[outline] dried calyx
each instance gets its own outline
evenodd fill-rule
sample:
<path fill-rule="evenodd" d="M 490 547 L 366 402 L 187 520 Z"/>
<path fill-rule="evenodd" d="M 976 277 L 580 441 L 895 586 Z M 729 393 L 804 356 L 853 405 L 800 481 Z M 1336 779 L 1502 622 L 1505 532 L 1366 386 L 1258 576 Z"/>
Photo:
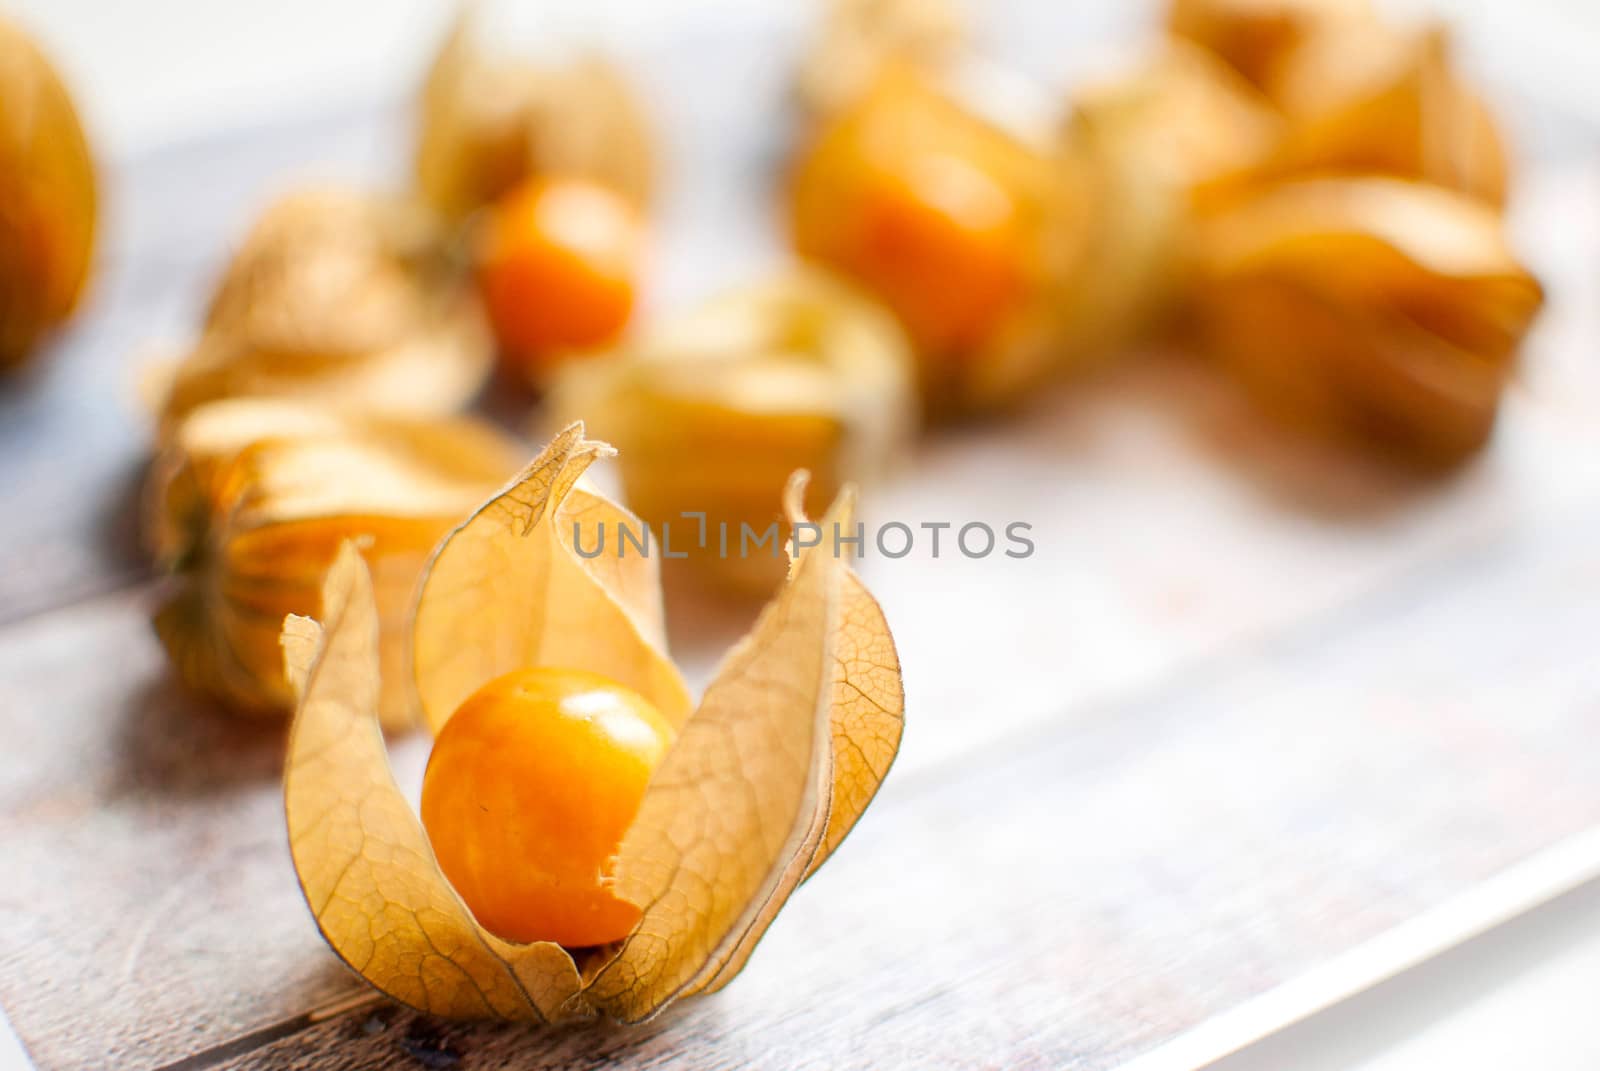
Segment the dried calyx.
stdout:
<path fill-rule="evenodd" d="M 168 371 L 155 399 L 162 424 L 169 427 L 202 403 L 225 398 L 251 396 L 299 398 L 350 411 L 405 417 L 440 415 L 460 410 L 480 390 L 492 364 L 492 348 L 477 300 L 448 233 L 425 207 L 408 199 L 336 189 L 313 189 L 282 197 L 260 217 L 220 280 L 198 343 Z"/>
<path fill-rule="evenodd" d="M 277 640 L 283 615 L 318 613 L 322 578 L 344 540 L 360 540 L 373 570 L 387 681 L 379 706 L 384 725 L 401 729 L 415 721 L 400 669 L 413 586 L 437 540 L 515 470 L 519 449 L 496 431 L 468 419 L 416 421 L 358 416 L 290 401 L 246 398 L 201 405 L 172 429 L 152 470 L 147 492 L 146 538 L 159 565 L 172 574 L 168 595 L 155 614 L 155 628 L 186 684 L 244 713 L 280 715 L 292 705 L 292 693 L 284 674 Z"/>
<path fill-rule="evenodd" d="M 480 42 L 471 17 L 461 17 L 432 65 L 423 89 L 416 173 L 423 195 L 442 215 L 457 220 L 495 200 L 532 176 L 551 175 L 589 180 L 610 187 L 642 210 L 653 185 L 654 151 L 644 110 L 622 73 L 600 54 L 583 53 L 561 62 L 542 63 L 490 53 Z"/>
<path fill-rule="evenodd" d="M 785 574 L 780 535 L 755 548 L 741 535 L 779 529 L 772 493 L 797 468 L 812 473 L 811 504 L 825 506 L 847 481 L 870 484 L 884 474 L 911 436 L 915 409 L 912 359 L 905 338 L 892 319 L 856 290 L 818 270 L 795 270 L 765 282 L 725 293 L 618 350 L 569 367 L 551 399 L 557 419 L 581 416 L 623 451 L 620 462 L 627 501 L 660 535 L 671 530 L 674 547 L 702 576 L 741 592 L 766 595 Z"/>
<path fill-rule="evenodd" d="M 1524 337 L 1543 302 L 1540 285 L 1512 254 L 1495 211 L 1478 199 L 1435 186 L 1389 178 L 1296 180 L 1208 210 L 1195 236 L 1193 314 L 1200 345 L 1270 414 L 1298 429 L 1311 430 L 1425 467 L 1459 463 L 1487 441 Z"/>
<path fill-rule="evenodd" d="M 902 701 L 898 662 L 882 612 L 842 560 L 819 550 L 806 551 L 746 639 L 732 651 L 696 706 L 665 651 L 654 558 L 587 559 L 573 552 L 569 529 L 638 521 L 578 482 L 590 462 L 609 451 L 574 427 L 561 434 L 506 490 L 490 499 L 441 546 L 422 583 L 414 624 L 414 682 L 447 780 L 477 760 L 459 750 L 453 719 L 467 717 L 466 743 L 493 729 L 494 711 L 473 711 L 487 687 L 492 706 L 524 686 L 535 704 L 571 697 L 574 680 L 547 680 L 550 670 L 576 675 L 586 711 L 644 704 L 670 728 L 652 734 L 672 741 L 660 757 L 599 747 L 583 725 L 517 725 L 512 747 L 540 743 L 584 759 L 561 776 L 579 786 L 592 777 L 585 798 L 633 806 L 634 760 L 658 762 L 615 850 L 604 897 L 638 911 L 622 940 L 591 948 L 504 937 L 551 935 L 556 924 L 595 919 L 579 902 L 548 903 L 535 919 L 507 919 L 473 889 L 481 918 L 461 898 L 474 877 L 456 865 L 459 890 L 435 859 L 452 854 L 462 829 L 436 810 L 425 829 L 394 779 L 374 713 L 381 687 L 376 608 L 370 575 L 358 552 L 347 543 L 327 577 L 320 620 L 290 617 L 283 638 L 288 674 L 300 693 L 285 779 L 286 814 L 293 861 L 319 928 L 333 949 L 379 990 L 422 1011 L 446 1016 L 544 1022 L 606 1017 L 637 1023 L 682 997 L 718 989 L 737 975 L 790 894 L 837 846 L 868 805 L 899 747 Z M 503 858 L 495 864 L 542 895 L 554 889 L 538 875 L 557 873 L 613 833 L 611 819 L 588 813 L 554 838 L 540 839 L 536 858 Z M 496 795 L 495 806 L 542 808 L 549 800 Z M 622 930 L 566 927 L 574 941 L 614 936 Z M 848 523 L 851 505 L 847 492 L 823 521 Z M 434 802 L 450 811 L 448 788 Z"/>

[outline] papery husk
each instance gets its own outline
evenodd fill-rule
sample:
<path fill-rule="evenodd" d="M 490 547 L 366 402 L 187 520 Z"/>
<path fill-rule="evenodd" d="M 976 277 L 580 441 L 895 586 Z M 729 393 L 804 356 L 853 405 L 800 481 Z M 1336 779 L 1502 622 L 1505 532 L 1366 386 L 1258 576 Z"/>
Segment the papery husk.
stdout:
<path fill-rule="evenodd" d="M 822 125 L 797 160 L 790 182 L 791 233 L 797 252 L 853 279 L 895 311 L 913 340 L 925 415 L 936 421 L 1012 404 L 1031 383 L 1031 371 L 1050 362 L 1055 335 L 1058 286 L 1079 254 L 1087 211 L 1079 182 L 1047 135 L 999 123 L 990 113 L 961 99 L 955 83 L 942 85 L 908 67 L 887 65 L 864 95 Z M 920 322 L 868 274 L 867 215 L 877 185 L 889 179 L 909 183 L 923 168 L 935 168 L 950 160 L 976 162 L 1005 191 L 1016 212 L 1009 226 L 1021 255 L 1016 297 L 983 338 L 952 338 Z"/>
<path fill-rule="evenodd" d="M 1286 55 L 1304 43 L 1349 23 L 1371 23 L 1376 19 L 1369 0 L 1172 0 L 1167 15 L 1167 28 L 1174 36 L 1191 41 L 1214 52 L 1256 87 L 1265 89 L 1273 82 Z"/>
<path fill-rule="evenodd" d="M 912 356 L 902 331 L 882 309 L 850 286 L 818 269 L 794 269 L 773 279 L 723 294 L 613 353 L 570 364 L 552 394 L 551 409 L 557 420 L 581 419 L 619 447 L 626 501 L 660 535 L 669 531 L 673 554 L 684 554 L 699 576 L 736 593 L 766 596 L 784 576 L 788 563 L 775 539 L 741 554 L 742 525 L 759 534 L 781 520 L 772 491 L 798 468 L 812 473 L 812 504 L 830 502 L 847 481 L 870 485 L 884 474 L 908 443 L 916 419 Z"/>
<path fill-rule="evenodd" d="M 814 122 L 849 105 L 867 91 L 886 65 L 906 67 L 936 76 L 957 62 L 967 43 L 968 29 L 964 13 L 948 0 L 827 0 L 818 33 L 802 60 L 796 76 L 795 96 L 800 108 Z"/>
<path fill-rule="evenodd" d="M 540 63 L 491 54 L 480 45 L 470 12 L 461 14 L 429 71 L 421 96 L 416 173 L 423 196 L 446 218 L 459 219 L 496 199 L 530 176 L 549 175 L 588 179 L 610 187 L 643 211 L 649 201 L 654 179 L 654 146 L 645 110 L 625 77 L 610 61 L 597 54 L 582 54 L 558 63 Z"/>
<path fill-rule="evenodd" d="M 281 198 L 263 213 L 224 273 L 210 305 L 200 340 L 166 375 L 167 382 L 154 393 L 162 426 L 170 426 L 200 404 L 231 397 L 286 397 L 362 413 L 399 417 L 437 416 L 459 411 L 479 392 L 493 364 L 493 345 L 473 288 L 456 263 L 449 236 L 429 210 L 409 199 L 332 188 L 303 190 Z"/>
<path fill-rule="evenodd" d="M 290 677 L 301 684 L 285 776 L 285 804 L 291 851 L 307 902 L 329 946 L 371 984 L 393 998 L 433 1015 L 563 1023 L 604 1016 L 624 1022 L 645 1021 L 679 997 L 719 988 L 736 975 L 790 893 L 830 853 L 870 801 L 898 747 L 903 703 L 898 663 L 882 612 L 840 559 L 820 548 L 806 552 L 745 640 L 735 647 L 692 714 L 660 670 L 659 604 L 637 599 L 640 582 L 654 579 L 654 559 L 588 559 L 575 554 L 559 526 L 625 519 L 626 512 L 577 486 L 585 467 L 609 451 L 574 427 L 559 435 L 508 490 L 487 503 L 442 547 L 418 601 L 416 681 L 421 695 L 448 703 L 474 673 L 497 673 L 508 656 L 572 658 L 622 672 L 621 680 L 654 687 L 679 735 L 653 778 L 615 862 L 614 889 L 643 908 L 632 935 L 612 947 L 569 951 L 551 943 L 510 944 L 479 927 L 437 866 L 425 832 L 394 779 L 374 714 L 379 687 L 376 617 L 370 578 L 357 550 L 347 544 L 327 577 L 322 622 L 290 617 L 283 636 Z M 442 647 L 455 623 L 489 619 L 511 636 L 461 637 L 454 658 Z M 847 492 L 823 522 L 848 524 L 852 500 Z M 424 698 L 436 729 L 451 713 Z"/>
<path fill-rule="evenodd" d="M 1211 210 L 1196 236 L 1193 314 L 1201 348 L 1241 385 L 1262 410 L 1289 426 L 1427 468 L 1448 467 L 1472 455 L 1488 440 L 1526 332 L 1542 304 L 1542 288 L 1509 249 L 1498 214 L 1479 199 L 1435 186 L 1384 178 L 1301 180 L 1253 192 L 1240 202 Z"/>
<path fill-rule="evenodd" d="M 1194 190 L 1211 181 L 1258 165 L 1271 153 L 1282 133 L 1282 123 L 1258 92 L 1209 52 L 1174 40 L 1126 74 L 1085 87 L 1075 96 L 1073 111 L 1063 135 L 1068 155 L 1086 181 L 1085 200 L 1096 206 L 1078 262 L 1061 292 L 1061 361 L 1070 370 L 1091 367 L 1124 353 L 1163 326 L 1180 293 L 1182 253 L 1192 221 Z"/>
<path fill-rule="evenodd" d="M 1307 40 L 1285 55 L 1267 90 L 1287 119 L 1286 137 L 1255 177 L 1272 179 L 1321 173 L 1374 173 L 1421 180 L 1476 196 L 1499 208 L 1506 202 L 1510 168 L 1506 145 L 1488 105 L 1454 66 L 1448 34 L 1440 24 L 1402 31 L 1372 22 L 1352 22 Z"/>
<path fill-rule="evenodd" d="M 387 678 L 379 709 L 386 728 L 410 727 L 415 715 L 405 681 L 405 640 L 416 579 L 438 540 L 515 470 L 522 451 L 504 436 L 479 422 L 463 419 L 424 422 L 363 417 L 284 400 L 246 398 L 200 405 L 174 428 L 152 470 L 146 501 L 147 543 L 160 566 L 173 574 L 167 596 L 155 614 L 155 627 L 180 675 L 190 687 L 246 715 L 280 716 L 292 707 L 293 693 L 285 677 L 278 641 L 283 615 L 319 613 L 321 581 L 342 542 L 360 540 L 373 570 L 383 634 L 381 652 Z"/>
<path fill-rule="evenodd" d="M 64 322 L 75 309 L 88 274 L 93 253 L 97 211 L 96 179 L 87 141 L 70 96 L 50 62 L 21 29 L 0 16 L 0 370 L 21 363 L 49 331 Z"/>

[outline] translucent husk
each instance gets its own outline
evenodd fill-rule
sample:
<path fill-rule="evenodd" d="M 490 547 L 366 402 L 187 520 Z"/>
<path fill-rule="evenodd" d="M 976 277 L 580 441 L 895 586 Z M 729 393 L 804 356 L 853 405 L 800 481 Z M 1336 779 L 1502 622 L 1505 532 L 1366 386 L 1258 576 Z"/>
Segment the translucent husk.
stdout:
<path fill-rule="evenodd" d="M 1369 22 L 1374 18 L 1369 0 L 1171 0 L 1166 23 L 1171 34 L 1210 49 L 1258 88 L 1267 88 L 1275 78 L 1286 55 L 1304 43 L 1348 22 Z"/>
<path fill-rule="evenodd" d="M 578 485 L 590 462 L 610 452 L 575 426 L 564 431 L 502 492 L 488 501 L 442 545 L 423 582 L 415 616 L 415 682 L 427 723 L 435 731 L 447 722 L 459 697 L 518 665 L 566 666 L 601 673 L 650 697 L 679 734 L 654 775 L 613 865 L 614 891 L 643 910 L 634 932 L 614 946 L 569 950 L 548 942 L 511 944 L 480 927 L 438 868 L 426 833 L 394 779 L 374 714 L 381 683 L 372 582 L 358 550 L 346 543 L 328 574 L 320 622 L 291 616 L 283 629 L 284 659 L 299 694 L 285 774 L 285 811 L 294 866 L 320 931 L 339 957 L 385 994 L 433 1015 L 531 1022 L 648 1019 L 679 998 L 720 989 L 738 974 L 790 895 L 832 852 L 862 815 L 892 763 L 901 736 L 903 700 L 898 662 L 882 611 L 840 558 L 819 549 L 804 552 L 748 636 L 730 652 L 697 706 L 691 704 L 664 651 L 655 558 L 578 556 L 568 531 L 631 521 L 626 511 Z M 847 490 L 821 523 L 849 525 L 853 499 Z M 798 519 L 801 484 L 790 483 L 787 509 Z"/>
<path fill-rule="evenodd" d="M 48 331 L 65 321 L 76 306 L 88 274 L 94 246 L 97 206 L 96 180 L 88 145 L 70 96 L 50 62 L 20 29 L 0 16 L 0 371 L 24 360 Z"/>
<path fill-rule="evenodd" d="M 1086 87 L 1074 99 L 1074 110 L 1063 135 L 1068 154 L 1086 183 L 1085 199 L 1096 206 L 1079 260 L 1061 293 L 1062 359 L 1069 369 L 1090 366 L 1123 352 L 1166 322 L 1182 284 L 1181 253 L 1192 222 L 1192 193 L 1203 184 L 1254 166 L 1267 157 L 1280 135 L 1282 124 L 1263 98 L 1226 65 L 1202 49 L 1172 41 L 1150 59 L 1120 77 Z"/>
<path fill-rule="evenodd" d="M 1541 287 L 1508 248 L 1500 221 L 1490 205 L 1441 187 L 1387 178 L 1301 180 L 1252 192 L 1241 201 L 1210 210 L 1195 238 L 1193 314 L 1201 347 L 1242 386 L 1263 411 L 1286 425 L 1430 468 L 1456 464 L 1482 447 L 1492 430 L 1524 337 L 1543 302 Z"/>
<path fill-rule="evenodd" d="M 147 491 L 146 538 L 160 566 L 174 574 L 167 596 L 155 614 L 156 630 L 186 684 L 245 714 L 282 715 L 292 704 L 292 692 L 284 676 L 278 638 L 283 615 L 319 613 L 321 581 L 342 542 L 361 540 L 372 568 L 383 635 L 381 654 L 389 682 L 379 703 L 383 723 L 390 728 L 408 727 L 414 715 L 403 681 L 404 634 L 415 582 L 438 539 L 515 470 L 521 450 L 481 423 L 462 419 L 421 422 L 355 416 L 280 399 L 235 399 L 201 405 L 175 426 L 154 466 Z"/>
<path fill-rule="evenodd" d="M 810 471 L 812 502 L 827 504 L 847 481 L 871 484 L 886 470 L 910 437 L 914 414 L 911 357 L 904 336 L 892 319 L 854 289 L 818 270 L 805 269 L 724 294 L 616 352 L 569 364 L 553 393 L 551 408 L 558 420 L 582 419 L 619 447 L 627 503 L 659 533 L 669 523 L 674 545 L 705 577 L 746 593 L 767 595 L 784 575 L 786 560 L 773 542 L 747 555 L 739 553 L 743 525 L 760 534 L 778 519 L 772 492 L 796 468 Z M 683 513 L 704 513 L 706 546 L 697 546 L 701 522 Z"/>
<path fill-rule="evenodd" d="M 552 174 L 589 179 L 611 187 L 642 209 L 648 201 L 653 183 L 654 153 L 646 112 L 622 73 L 602 55 L 582 54 L 558 63 L 538 63 L 490 53 L 480 45 L 470 11 L 460 17 L 431 67 L 422 91 L 416 171 L 421 193 L 444 217 L 458 219 L 494 200 L 530 176 Z"/>
<path fill-rule="evenodd" d="M 1260 174 L 1274 178 L 1320 173 L 1375 173 L 1422 180 L 1472 195 L 1500 207 L 1506 200 L 1510 166 L 1504 142 L 1489 107 L 1454 66 L 1448 35 L 1442 25 L 1400 30 L 1375 22 L 1345 22 L 1287 52 L 1268 90 L 1288 119 L 1286 135 Z"/>
<path fill-rule="evenodd" d="M 230 397 L 265 396 L 296 398 L 354 411 L 413 418 L 459 411 L 480 389 L 492 365 L 492 347 L 474 291 L 456 264 L 449 235 L 426 208 L 411 200 L 336 189 L 310 189 L 285 196 L 264 211 L 221 278 L 197 345 L 165 373 L 166 381 L 155 389 L 162 424 L 168 427 L 201 403 Z"/>
<path fill-rule="evenodd" d="M 935 76 L 957 61 L 968 36 L 963 13 L 947 0 L 827 0 L 819 33 L 802 59 L 796 79 L 795 96 L 802 110 L 815 121 L 848 105 L 865 93 L 886 65 L 909 67 Z"/>

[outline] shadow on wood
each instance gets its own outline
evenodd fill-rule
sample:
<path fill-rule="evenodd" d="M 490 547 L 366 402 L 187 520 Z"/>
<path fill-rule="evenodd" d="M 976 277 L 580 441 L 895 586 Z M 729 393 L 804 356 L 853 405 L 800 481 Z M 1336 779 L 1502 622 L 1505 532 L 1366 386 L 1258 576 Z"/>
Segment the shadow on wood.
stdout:
<path fill-rule="evenodd" d="M 286 722 L 263 718 L 252 719 L 233 715 L 213 703 L 190 694 L 169 672 L 150 678 L 132 691 L 118 722 L 119 745 L 115 750 L 118 767 L 113 790 L 126 793 L 199 797 L 228 793 L 245 786 L 257 786 L 280 779 L 285 752 Z"/>

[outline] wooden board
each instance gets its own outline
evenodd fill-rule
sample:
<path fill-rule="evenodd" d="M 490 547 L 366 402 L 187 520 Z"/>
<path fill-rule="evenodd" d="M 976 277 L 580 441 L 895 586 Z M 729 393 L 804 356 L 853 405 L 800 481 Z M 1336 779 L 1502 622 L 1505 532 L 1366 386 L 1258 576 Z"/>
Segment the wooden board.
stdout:
<path fill-rule="evenodd" d="M 1553 298 L 1494 452 L 1446 486 L 1424 487 L 1288 447 L 1181 362 L 1152 360 L 1041 404 L 1017 424 L 939 436 L 867 504 L 878 520 L 1031 522 L 1039 553 L 1024 562 L 927 554 L 864 565 L 896 629 L 906 670 L 910 727 L 901 761 L 860 830 L 789 906 L 736 985 L 637 1030 L 534 1031 L 440 1023 L 373 1001 L 320 943 L 287 864 L 277 780 L 282 731 L 233 722 L 184 697 L 171 681 L 144 618 L 150 596 L 129 513 L 146 434 L 131 392 L 140 345 L 182 333 L 210 272 L 263 194 L 298 174 L 391 175 L 400 156 L 393 120 L 361 115 L 195 143 L 128 164 L 114 176 L 112 240 L 92 307 L 50 362 L 0 391 L 0 720 L 0 839 L 7 865 L 0 901 L 0 1004 L 39 1067 L 659 1067 L 1117 1066 L 1286 987 L 1425 914 L 1471 898 L 1486 880 L 1600 827 L 1600 664 L 1592 646 L 1600 625 L 1600 370 L 1592 361 L 1600 331 L 1600 169 L 1590 142 L 1559 137 L 1527 188 L 1518 229 Z M 661 98 L 685 179 L 671 202 L 655 302 L 664 306 L 750 272 L 774 255 L 756 168 L 776 140 L 761 119 L 778 101 L 781 67 L 736 24 L 679 43 L 649 61 L 652 80 L 714 90 Z M 675 621 L 675 642 L 687 665 L 702 675 L 731 629 L 702 615 Z M 415 741 L 396 749 L 405 779 L 415 785 L 424 755 Z"/>

